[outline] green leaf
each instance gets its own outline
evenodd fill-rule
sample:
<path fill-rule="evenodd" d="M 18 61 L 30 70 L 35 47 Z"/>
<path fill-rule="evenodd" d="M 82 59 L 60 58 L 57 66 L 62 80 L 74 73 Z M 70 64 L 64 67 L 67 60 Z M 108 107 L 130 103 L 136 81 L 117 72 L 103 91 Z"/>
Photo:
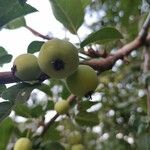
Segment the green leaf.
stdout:
<path fill-rule="evenodd" d="M 54 150 L 65 150 L 65 149 L 60 143 L 56 142 L 49 142 L 44 145 L 44 150 L 51 150 L 49 149 Z"/>
<path fill-rule="evenodd" d="M 29 118 L 29 117 L 36 118 L 40 117 L 40 116 L 44 115 L 45 111 L 44 113 L 43 109 L 41 105 L 38 105 L 34 107 L 30 107 L 25 104 L 17 104 L 15 107 L 14 112 L 15 110 L 16 115 L 17 115 Z"/>
<path fill-rule="evenodd" d="M 5 28 L 10 29 L 16 29 L 22 27 L 22 26 L 26 26 L 26 22 L 24 17 L 20 17 L 20 18 L 15 19 L 9 22 L 5 27 Z"/>
<path fill-rule="evenodd" d="M 49 96 L 52 96 L 52 91 L 51 91 L 49 86 L 45 84 L 41 84 L 41 86 L 38 86 L 37 89 L 43 92 Z"/>
<path fill-rule="evenodd" d="M 45 110 L 47 111 L 50 110 L 54 110 L 54 102 L 49 100 L 47 104 L 47 106 Z"/>
<path fill-rule="evenodd" d="M 0 57 L 2 57 L 2 56 L 7 54 L 7 51 L 2 47 L 0 47 Z"/>
<path fill-rule="evenodd" d="M 9 115 L 12 109 L 13 105 L 14 104 L 8 101 L 5 102 L 1 102 L 0 105 L 0 121 L 1 121 Z"/>
<path fill-rule="evenodd" d="M 82 4 L 83 9 L 84 8 L 92 2 L 91 0 L 81 0 Z"/>
<path fill-rule="evenodd" d="M 2 67 L 5 63 L 9 63 L 11 61 L 12 57 L 12 55 L 8 54 L 6 50 L 2 47 L 0 47 L 0 66 Z"/>
<path fill-rule="evenodd" d="M 49 126 L 48 130 L 44 135 L 44 140 L 47 141 L 51 140 L 52 141 L 56 141 L 60 139 L 60 134 L 58 130 L 56 129 L 58 124 L 59 123 L 54 122 L 51 126 Z"/>
<path fill-rule="evenodd" d="M 117 30 L 114 28 L 110 27 L 106 27 L 104 28 L 103 28 L 95 32 L 94 32 L 87 37 L 86 39 L 81 42 L 81 47 L 83 47 L 89 44 L 94 43 L 104 44 L 105 43 L 112 42 L 113 40 L 117 40 L 123 38 L 122 34 Z"/>
<path fill-rule="evenodd" d="M 141 149 L 145 150 L 149 150 L 150 148 L 150 135 L 148 134 L 143 134 L 145 135 L 140 136 L 138 140 L 136 141 L 137 143 L 137 149 L 139 150 L 143 150 Z"/>
<path fill-rule="evenodd" d="M 130 21 L 130 17 L 131 15 L 135 16 L 139 16 L 140 15 L 139 6 L 141 6 L 142 1 L 140 0 L 132 0 L 132 2 L 129 0 L 125 0 L 127 1 L 121 1 L 121 5 L 120 8 L 124 13 L 123 17 L 121 17 L 121 21 L 122 25 L 124 25 L 126 28 L 128 26 Z"/>
<path fill-rule="evenodd" d="M 76 115 L 75 119 L 77 123 L 83 126 L 94 126 L 99 124 L 98 114 L 96 113 L 81 112 L 80 112 Z"/>
<path fill-rule="evenodd" d="M 84 20 L 84 12 L 81 0 L 50 0 L 52 7 L 53 13 L 57 20 L 61 22 L 71 33 L 76 34 L 78 29 L 82 24 Z"/>
<path fill-rule="evenodd" d="M 85 110 L 89 109 L 89 108 L 98 103 L 100 102 L 87 101 L 82 101 L 80 104 L 80 110 L 83 110 L 81 111 Z"/>
<path fill-rule="evenodd" d="M 28 106 L 24 104 L 17 104 L 14 109 L 14 110 L 16 114 L 16 115 L 24 117 L 28 117 L 26 118 L 31 117 L 30 112 L 30 110 Z"/>
<path fill-rule="evenodd" d="M 25 5 L 25 4 L 27 0 L 18 0 L 20 4 L 21 5 Z"/>
<path fill-rule="evenodd" d="M 14 125 L 11 119 L 9 118 L 6 119 L 2 122 L 0 124 L 0 142 L 1 140 L 0 145 L 0 150 L 6 150 L 6 148 L 8 144 L 10 138 L 14 127 Z"/>
<path fill-rule="evenodd" d="M 37 11 L 36 9 L 31 6 L 27 4 L 21 5 L 20 4 L 18 0 L 0 0 L 0 27 L 1 27 L 5 25 L 11 21 L 15 19 L 23 16 L 30 13 Z"/>
<path fill-rule="evenodd" d="M 20 102 L 24 101 L 23 102 L 28 100 L 30 96 L 30 94 L 32 91 L 34 89 L 39 86 L 41 86 L 41 84 L 35 84 L 31 85 L 33 84 L 23 83 L 19 83 L 21 84 L 17 84 L 15 85 L 10 87 L 2 93 L 2 98 L 7 99 L 5 100 L 16 101 L 22 101 Z"/>
<path fill-rule="evenodd" d="M 45 43 L 41 41 L 34 41 L 29 44 L 27 52 L 32 54 L 36 52 L 39 52 L 41 48 L 41 46 Z"/>
<path fill-rule="evenodd" d="M 6 86 L 3 84 L 1 84 L 0 87 L 0 96 L 5 89 L 6 91 Z"/>
<path fill-rule="evenodd" d="M 0 65 L 2 68 L 3 64 L 5 64 L 11 62 L 12 58 L 12 55 L 8 54 L 5 55 L 1 57 L 0 58 Z"/>

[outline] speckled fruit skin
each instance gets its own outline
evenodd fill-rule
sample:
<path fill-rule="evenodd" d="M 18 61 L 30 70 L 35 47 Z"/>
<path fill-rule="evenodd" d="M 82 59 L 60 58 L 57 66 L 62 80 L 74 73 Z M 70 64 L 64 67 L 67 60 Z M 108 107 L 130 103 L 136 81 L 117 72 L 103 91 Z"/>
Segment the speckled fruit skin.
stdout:
<path fill-rule="evenodd" d="M 61 78 L 65 78 L 72 74 L 77 69 L 79 62 L 78 51 L 76 47 L 72 44 L 70 42 L 58 39 L 53 39 L 48 41 L 43 44 L 39 53 L 38 59 L 39 65 L 42 71 L 52 78 L 56 78 L 60 79 Z M 55 64 L 56 60 L 62 61 L 64 64 L 64 66 L 60 69 L 58 66 L 58 69 L 57 70 L 54 66 L 54 62 Z M 57 65 L 59 66 L 61 65 Z"/>
<path fill-rule="evenodd" d="M 32 54 L 26 53 L 28 54 L 22 54 L 16 57 L 13 64 L 14 74 L 15 76 L 22 80 L 27 81 L 35 80 L 40 76 L 41 72 L 38 62 L 37 57 Z"/>
<path fill-rule="evenodd" d="M 85 150 L 84 146 L 81 144 L 75 144 L 77 145 L 73 145 L 71 149 L 72 150 Z"/>
<path fill-rule="evenodd" d="M 85 65 L 79 65 L 79 66 L 76 72 L 75 72 L 66 79 L 67 86 L 71 93 L 72 93 L 77 96 L 81 96 L 79 97 L 85 96 L 90 92 L 94 92 L 94 91 L 96 88 L 98 84 L 98 80 L 97 75 L 94 69 L 89 66 Z"/>
<path fill-rule="evenodd" d="M 64 114 L 68 112 L 70 107 L 69 102 L 65 100 L 61 100 L 57 102 L 54 107 L 55 111 L 59 114 Z"/>
<path fill-rule="evenodd" d="M 14 146 L 14 150 L 32 150 L 32 142 L 27 138 L 21 138 L 19 139 L 18 139 Z"/>
<path fill-rule="evenodd" d="M 74 131 L 70 133 L 67 138 L 68 139 L 68 143 L 72 145 L 74 144 L 78 144 L 81 143 L 82 139 L 82 137 L 80 133 L 81 132 L 75 131 Z"/>

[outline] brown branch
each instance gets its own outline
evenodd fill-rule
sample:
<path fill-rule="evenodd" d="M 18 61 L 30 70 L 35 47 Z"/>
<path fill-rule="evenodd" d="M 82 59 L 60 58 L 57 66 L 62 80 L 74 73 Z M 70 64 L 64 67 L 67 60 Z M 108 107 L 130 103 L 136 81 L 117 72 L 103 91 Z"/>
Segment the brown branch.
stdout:
<path fill-rule="evenodd" d="M 59 115 L 57 112 L 52 119 L 45 125 L 43 130 L 40 136 L 44 136 L 44 135 L 47 131 L 49 128 L 59 116 Z M 76 96 L 72 94 L 67 98 L 67 100 L 70 104 L 75 100 Z"/>
<path fill-rule="evenodd" d="M 104 59 L 92 59 L 88 61 L 84 62 L 83 63 L 83 64 L 91 66 L 91 67 L 100 72 L 101 72 L 111 69 L 113 67 L 117 60 L 122 59 L 124 59 L 125 56 L 129 55 L 132 51 L 137 49 L 144 45 L 143 39 L 142 41 L 141 38 L 137 37 L 135 40 L 127 44 L 118 50 L 115 54 L 111 55 L 110 55 Z M 150 34 L 148 39 L 147 37 L 147 42 L 149 41 L 150 43 Z"/>
<path fill-rule="evenodd" d="M 43 35 L 35 30 L 28 26 L 25 26 L 28 30 L 32 32 L 34 35 L 42 38 L 47 40 L 51 40 L 53 38 L 48 37 L 50 36 L 44 35 Z"/>
<path fill-rule="evenodd" d="M 12 72 L 13 71 L 10 71 L 6 72 L 0 72 L 0 84 L 6 84 L 18 82 L 23 82 L 23 81 L 16 77 Z M 42 82 L 47 79 L 51 77 L 48 77 L 45 73 L 41 73 L 41 74 L 37 80 L 37 81 Z"/>
<path fill-rule="evenodd" d="M 11 83 L 18 82 L 21 80 L 19 79 L 13 75 L 14 74 L 10 71 L 11 72 L 0 72 L 0 84 L 6 84 Z"/>
<path fill-rule="evenodd" d="M 102 51 L 103 50 L 99 51 L 99 50 L 96 51 L 91 48 L 90 47 L 86 53 L 86 51 L 82 52 L 81 53 L 86 55 L 92 58 L 98 58 L 103 57 L 101 58 L 105 58 L 110 54 L 107 54 L 106 50 Z"/>
<path fill-rule="evenodd" d="M 88 65 L 92 67 L 94 69 L 100 72 L 101 72 L 111 69 L 115 63 L 118 59 L 122 59 L 126 56 L 130 54 L 132 51 L 137 49 L 144 45 L 145 43 L 141 38 L 142 37 L 137 37 L 135 40 L 127 44 L 118 50 L 115 54 L 111 55 L 107 55 L 109 56 L 103 59 L 92 59 L 88 61 L 82 62 L 82 64 Z M 14 77 L 11 72 L 0 72 L 0 84 L 4 84 L 13 83 L 19 81 L 20 81 L 20 80 Z M 147 43 L 150 43 L 150 32 L 147 36 L 146 40 L 146 44 Z M 46 79 L 45 77 L 44 79 Z"/>

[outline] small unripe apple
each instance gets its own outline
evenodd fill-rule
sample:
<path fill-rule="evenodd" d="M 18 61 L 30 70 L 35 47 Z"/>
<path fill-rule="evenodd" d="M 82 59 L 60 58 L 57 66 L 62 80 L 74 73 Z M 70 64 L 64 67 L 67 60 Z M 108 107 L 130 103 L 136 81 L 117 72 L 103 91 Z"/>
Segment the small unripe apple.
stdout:
<path fill-rule="evenodd" d="M 85 147 L 81 144 L 75 144 L 77 145 L 73 145 L 71 149 L 72 150 L 85 150 Z"/>
<path fill-rule="evenodd" d="M 68 143 L 73 144 L 71 145 L 76 144 L 77 144 L 81 143 L 82 139 L 82 137 L 80 133 L 81 132 L 76 131 L 71 132 L 68 136 Z"/>
<path fill-rule="evenodd" d="M 12 71 L 16 77 L 17 77 L 22 80 L 27 81 L 38 80 L 36 79 L 40 76 L 41 72 L 38 62 L 37 57 L 32 54 L 28 53 L 26 54 L 22 54 L 16 57 L 14 61 Z"/>
<path fill-rule="evenodd" d="M 74 95 L 82 97 L 83 96 L 91 96 L 91 95 L 94 91 L 96 88 L 98 84 L 98 78 L 96 73 L 94 69 L 89 66 L 85 65 L 79 65 L 78 69 L 71 75 L 66 79 L 67 86 L 68 88 Z"/>
<path fill-rule="evenodd" d="M 59 114 L 64 114 L 68 112 L 70 107 L 69 102 L 65 100 L 61 100 L 57 102 L 54 107 L 55 111 Z"/>
<path fill-rule="evenodd" d="M 27 138 L 23 137 L 23 138 L 18 139 L 15 144 L 14 146 L 14 150 L 32 150 L 32 142 Z"/>
<path fill-rule="evenodd" d="M 44 43 L 41 48 L 39 54 L 38 59 L 39 65 L 42 71 L 49 76 L 53 78 L 65 78 L 72 74 L 77 69 L 79 62 L 78 51 L 76 47 L 74 45 L 67 41 L 58 39 L 53 39 Z"/>

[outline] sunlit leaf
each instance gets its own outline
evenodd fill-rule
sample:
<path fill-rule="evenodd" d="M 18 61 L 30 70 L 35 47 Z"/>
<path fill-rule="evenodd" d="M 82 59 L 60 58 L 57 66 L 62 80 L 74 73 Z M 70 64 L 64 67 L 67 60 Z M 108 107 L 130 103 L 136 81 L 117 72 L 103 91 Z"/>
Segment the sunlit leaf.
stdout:
<path fill-rule="evenodd" d="M 53 13 L 57 20 L 61 22 L 71 33 L 76 34 L 79 27 L 82 25 L 84 17 L 84 13 L 81 0 L 50 0 L 52 7 Z"/>
<path fill-rule="evenodd" d="M 10 29 L 16 29 L 26 25 L 26 22 L 24 17 L 20 17 L 20 18 L 15 19 L 9 22 L 5 27 L 5 28 Z"/>

